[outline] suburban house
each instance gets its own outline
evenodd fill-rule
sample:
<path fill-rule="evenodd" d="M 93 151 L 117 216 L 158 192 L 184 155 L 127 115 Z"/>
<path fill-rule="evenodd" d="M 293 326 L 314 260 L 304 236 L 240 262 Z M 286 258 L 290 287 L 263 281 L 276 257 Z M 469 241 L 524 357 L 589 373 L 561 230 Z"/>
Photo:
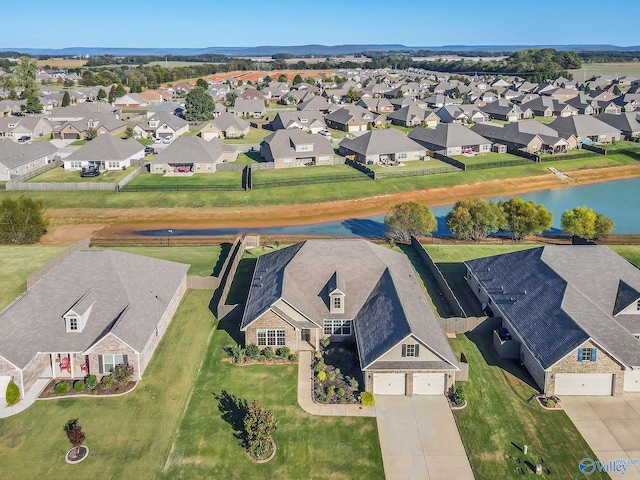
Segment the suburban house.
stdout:
<path fill-rule="evenodd" d="M 383 116 L 357 105 L 355 106 L 344 106 L 326 115 L 325 120 L 326 125 L 331 128 L 347 132 L 354 132 L 365 131 L 372 127 L 383 126 L 385 123 L 385 119 Z"/>
<path fill-rule="evenodd" d="M 367 99 L 363 99 L 359 100 L 356 104 L 373 112 L 382 114 L 391 112 L 395 109 L 388 99 L 384 98 L 371 98 Z"/>
<path fill-rule="evenodd" d="M 621 396 L 623 391 L 640 391 L 640 271 L 606 246 L 548 246 L 467 261 L 467 283 L 479 300 L 500 318 L 509 336 L 494 334 L 494 347 L 503 358 L 514 358 L 523 363 L 541 390 L 547 395 L 606 395 Z"/>
<path fill-rule="evenodd" d="M 236 161 L 238 154 L 237 147 L 225 144 L 217 138 L 212 138 L 208 141 L 198 136 L 185 136 L 179 138 L 150 161 L 150 172 L 160 174 L 177 172 L 186 174 L 195 173 L 215 173 L 217 164 Z"/>
<path fill-rule="evenodd" d="M 49 121 L 41 117 L 23 116 L 13 116 L 11 117 L 0 117 L 0 138 L 7 138 L 19 142 L 27 141 L 38 138 L 49 136 L 52 131 L 52 127 Z"/>
<path fill-rule="evenodd" d="M 564 153 L 577 147 L 577 141 L 574 135 L 563 136 L 548 126 L 535 120 L 523 120 L 518 122 L 507 124 L 503 126 L 491 123 L 473 125 L 470 129 L 495 143 L 505 145 L 510 149 L 517 150 L 521 150 L 530 153 L 544 152 L 553 154 Z"/>
<path fill-rule="evenodd" d="M 629 140 L 640 137 L 640 124 L 637 112 L 626 112 L 618 115 L 605 113 L 596 116 L 597 119 L 621 131 L 624 137 Z"/>
<path fill-rule="evenodd" d="M 240 118 L 233 114 L 226 112 L 219 114 L 215 119 L 208 122 L 202 127 L 199 134 L 203 139 L 208 141 L 213 138 L 238 138 L 246 136 L 250 130 L 250 123 Z"/>
<path fill-rule="evenodd" d="M 287 129 L 299 129 L 313 133 L 318 133 L 326 128 L 324 117 L 319 111 L 311 111 L 297 110 L 295 111 L 286 111 L 278 112 L 273 120 L 270 122 L 269 127 L 272 130 Z"/>
<path fill-rule="evenodd" d="M 189 123 L 185 120 L 173 114 L 166 112 L 156 112 L 145 121 L 147 122 L 139 123 L 133 127 L 134 136 L 138 138 L 151 138 L 160 139 L 168 137 L 176 138 L 189 131 Z"/>
<path fill-rule="evenodd" d="M 409 104 L 387 115 L 387 118 L 392 124 L 407 127 L 413 127 L 422 125 L 433 128 L 439 123 L 440 119 L 433 111 L 424 109 L 414 104 Z"/>
<path fill-rule="evenodd" d="M 83 250 L 75 253 L 54 268 L 0 313 L 0 377 L 3 381 L 14 380 L 23 397 L 39 378 L 83 378 L 90 373 L 100 378 L 110 373 L 117 364 L 128 364 L 133 366 L 135 380 L 141 379 L 186 290 L 187 265 L 120 252 L 101 250 Z"/>
<path fill-rule="evenodd" d="M 457 123 L 440 123 L 433 130 L 420 127 L 414 128 L 408 135 L 409 138 L 417 142 L 429 150 L 446 155 L 461 155 L 465 150 L 465 153 L 487 153 L 491 151 L 492 142 L 466 127 Z"/>
<path fill-rule="evenodd" d="M 118 135 L 125 132 L 127 125 L 115 115 L 94 111 L 90 116 L 84 117 L 78 120 L 63 121 L 53 126 L 54 139 L 81 139 L 86 137 L 89 130 L 91 129 L 95 130 L 98 136 L 103 135 Z"/>
<path fill-rule="evenodd" d="M 594 99 L 587 94 L 582 93 L 577 96 L 571 99 L 566 102 L 577 110 L 577 114 L 592 115 L 599 114 L 601 109 L 598 101 Z"/>
<path fill-rule="evenodd" d="M 74 171 L 84 169 L 111 170 L 123 170 L 131 166 L 131 160 L 140 159 L 144 157 L 144 146 L 136 140 L 132 138 L 124 139 L 107 135 L 101 135 L 88 142 L 63 160 L 65 170 Z"/>
<path fill-rule="evenodd" d="M 311 98 L 306 98 L 297 105 L 297 110 L 308 111 L 319 111 L 324 113 L 328 112 L 331 105 L 326 99 L 320 96 L 309 94 Z"/>
<path fill-rule="evenodd" d="M 447 105 L 435 111 L 435 113 L 443 123 L 460 123 L 464 124 L 471 123 L 481 123 L 489 121 L 489 115 L 473 105 Z"/>
<path fill-rule="evenodd" d="M 423 146 L 411 139 L 401 132 L 395 129 L 375 129 L 365 133 L 353 139 L 344 138 L 339 145 L 339 154 L 345 156 L 354 156 L 356 161 L 366 164 L 378 164 L 390 166 L 397 165 L 402 161 L 413 160 L 423 160 L 426 156 L 426 150 Z"/>
<path fill-rule="evenodd" d="M 112 106 L 118 108 L 143 108 L 151 106 L 151 101 L 137 93 L 128 93 L 123 96 L 113 100 Z"/>
<path fill-rule="evenodd" d="M 520 105 L 522 109 L 529 109 L 537 116 L 546 117 L 550 117 L 554 116 L 559 117 L 565 117 L 579 114 L 578 113 L 578 109 L 566 103 L 561 102 L 553 98 L 546 96 L 540 96 L 527 102 L 524 102 Z"/>
<path fill-rule="evenodd" d="M 533 117 L 533 112 L 527 108 L 525 109 L 527 117 L 520 106 L 514 104 L 504 99 L 498 99 L 497 101 L 484 105 L 481 109 L 484 113 L 488 114 L 490 119 L 494 119 L 503 121 L 516 122 L 523 118 L 529 118 Z"/>
<path fill-rule="evenodd" d="M 266 109 L 264 100 L 252 99 L 245 99 L 237 98 L 234 105 L 233 109 L 235 114 L 240 117 L 251 118 L 262 118 L 266 113 Z"/>
<path fill-rule="evenodd" d="M 322 136 L 317 134 L 310 134 L 298 129 L 280 129 L 264 138 L 260 145 L 260 155 L 264 158 L 266 162 L 275 162 L 275 168 L 282 168 L 319 165 L 333 165 L 334 155 L 334 150 L 329 140 Z"/>
<path fill-rule="evenodd" d="M 610 142 L 622 139 L 622 134 L 620 130 L 604 122 L 593 116 L 585 115 L 577 115 L 568 117 L 559 118 L 548 125 L 555 130 L 561 135 L 574 135 L 578 142 L 583 142 L 612 143 Z"/>
<path fill-rule="evenodd" d="M 294 352 L 305 350 L 317 351 L 320 347 L 320 339 L 329 337 L 332 342 L 355 342 L 366 391 L 378 394 L 412 395 L 429 394 L 444 394 L 454 384 L 455 374 L 459 367 L 455 357 L 426 297 L 409 260 L 405 255 L 363 240 L 310 240 L 258 257 L 240 327 L 246 345 L 256 344 L 261 348 L 269 346 L 276 348 L 286 346 Z"/>
<path fill-rule="evenodd" d="M 54 161 L 58 149 L 48 141 L 42 141 L 25 144 L 16 143 L 7 139 L 0 139 L 0 181 L 9 181 L 46 165 Z"/>
<path fill-rule="evenodd" d="M 7 117 L 22 111 L 23 107 L 26 107 L 26 100 L 10 100 L 6 99 L 4 100 L 0 100 L 0 116 Z"/>

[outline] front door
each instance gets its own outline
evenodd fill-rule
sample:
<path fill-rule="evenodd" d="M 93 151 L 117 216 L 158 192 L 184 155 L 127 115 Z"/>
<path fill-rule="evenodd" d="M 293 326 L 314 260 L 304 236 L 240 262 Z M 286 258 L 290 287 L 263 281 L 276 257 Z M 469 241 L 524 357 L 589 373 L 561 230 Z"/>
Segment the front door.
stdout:
<path fill-rule="evenodd" d="M 310 329 L 302 329 L 301 332 L 301 340 L 303 341 L 310 342 L 311 336 L 311 334 Z"/>

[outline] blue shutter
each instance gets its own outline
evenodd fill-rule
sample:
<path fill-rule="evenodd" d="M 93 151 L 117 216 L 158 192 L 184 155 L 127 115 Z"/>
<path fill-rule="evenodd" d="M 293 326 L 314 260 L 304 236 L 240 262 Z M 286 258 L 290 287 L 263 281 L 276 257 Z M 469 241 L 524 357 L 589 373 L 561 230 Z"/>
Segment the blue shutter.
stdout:
<path fill-rule="evenodd" d="M 406 345 L 403 344 L 402 347 L 402 357 L 406 357 Z"/>
<path fill-rule="evenodd" d="M 419 344 L 415 344 L 414 356 L 417 357 L 419 357 Z"/>
<path fill-rule="evenodd" d="M 583 349 L 581 348 L 579 349 L 578 350 L 578 361 L 582 361 L 583 359 Z"/>
<path fill-rule="evenodd" d="M 592 348 L 591 351 L 591 361 L 594 362 L 596 361 L 596 354 L 597 350 L 596 348 Z"/>

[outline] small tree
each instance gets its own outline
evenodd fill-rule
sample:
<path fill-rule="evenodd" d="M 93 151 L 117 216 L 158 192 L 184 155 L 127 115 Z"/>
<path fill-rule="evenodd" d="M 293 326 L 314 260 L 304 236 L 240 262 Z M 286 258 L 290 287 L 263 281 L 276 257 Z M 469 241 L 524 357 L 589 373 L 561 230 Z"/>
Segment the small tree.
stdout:
<path fill-rule="evenodd" d="M 68 420 L 63 428 L 70 442 L 75 449 L 75 455 L 78 455 L 79 451 L 79 448 L 85 440 L 85 436 L 83 432 L 81 427 L 78 422 L 78 418 Z"/>
<path fill-rule="evenodd" d="M 467 198 L 457 202 L 447 216 L 447 226 L 453 235 L 457 237 L 466 239 L 479 240 L 486 237 L 491 233 L 506 227 L 506 222 L 504 213 L 499 204 L 490 201 L 488 202 L 482 199 Z"/>
<path fill-rule="evenodd" d="M 417 202 L 403 202 L 405 203 L 396 204 L 385 217 L 384 221 L 386 237 L 392 240 L 405 243 L 410 241 L 411 235 L 418 236 L 427 236 L 437 229 L 437 222 L 433 214 L 429 208 Z"/>
<path fill-rule="evenodd" d="M 280 74 L 278 77 L 277 81 L 283 83 L 288 83 L 288 80 L 286 75 L 284 74 Z"/>
<path fill-rule="evenodd" d="M 89 129 L 88 127 L 85 137 L 86 140 L 90 141 L 97 137 L 98 134 L 96 129 L 91 127 Z"/>
<path fill-rule="evenodd" d="M 185 115 L 185 119 L 190 122 L 196 122 L 210 120 L 214 117 L 215 103 L 213 99 L 206 89 L 196 86 L 186 95 Z"/>
<path fill-rule="evenodd" d="M 62 107 L 64 107 L 68 106 L 71 102 L 70 96 L 68 91 L 65 91 L 63 95 L 62 102 Z"/>
<path fill-rule="evenodd" d="M 36 243 L 46 233 L 49 222 L 46 217 L 44 203 L 40 200 L 34 200 L 21 194 L 17 199 L 5 198 L 0 204 L 0 243 L 25 244 Z"/>
<path fill-rule="evenodd" d="M 553 214 L 542 205 L 537 205 L 532 201 L 525 202 L 522 198 L 514 197 L 507 201 L 501 201 L 499 204 L 505 215 L 506 226 L 512 234 L 512 238 L 516 240 L 520 240 L 534 234 L 538 235 L 551 227 L 553 219 Z"/>
<path fill-rule="evenodd" d="M 63 87 L 66 88 L 72 88 L 75 84 L 74 80 L 68 78 L 63 81 Z"/>
<path fill-rule="evenodd" d="M 206 90 L 208 90 L 209 86 L 207 82 L 204 79 L 200 78 L 196 80 L 196 86 L 200 87 Z"/>
<path fill-rule="evenodd" d="M 12 381 L 10 381 L 7 387 L 5 397 L 7 405 L 11 406 L 17 403 L 20 399 L 20 391 L 18 386 Z"/>
<path fill-rule="evenodd" d="M 592 240 L 611 233 L 615 225 L 613 221 L 589 208 L 582 206 L 564 212 L 561 219 L 561 225 L 563 230 L 571 235 L 577 236 L 588 240 Z"/>
<path fill-rule="evenodd" d="M 99 100 L 101 100 L 108 97 L 107 93 L 104 89 L 100 88 L 97 94 L 97 99 Z"/>
<path fill-rule="evenodd" d="M 134 371 L 132 366 L 128 364 L 119 364 L 114 367 L 112 375 L 113 381 L 120 385 L 128 383 L 131 379 Z"/>
<path fill-rule="evenodd" d="M 249 455 L 256 459 L 261 459 L 270 454 L 273 443 L 271 433 L 277 429 L 279 420 L 270 409 L 254 400 L 248 406 L 244 419 L 245 439 L 245 445 Z"/>
<path fill-rule="evenodd" d="M 43 107 L 38 97 L 34 95 L 32 95 L 26 98 L 26 109 L 28 112 L 37 113 L 41 112 L 43 109 Z"/>
<path fill-rule="evenodd" d="M 134 136 L 134 131 L 132 127 L 128 125 L 124 133 L 124 138 L 128 139 Z"/>

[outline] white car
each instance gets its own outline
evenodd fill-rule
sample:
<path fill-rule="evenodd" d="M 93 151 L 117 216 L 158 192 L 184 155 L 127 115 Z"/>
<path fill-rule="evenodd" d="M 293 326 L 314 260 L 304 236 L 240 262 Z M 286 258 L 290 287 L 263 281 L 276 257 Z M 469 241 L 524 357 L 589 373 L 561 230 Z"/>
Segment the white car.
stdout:
<path fill-rule="evenodd" d="M 322 130 L 318 133 L 321 135 L 327 137 L 331 137 L 331 132 L 327 130 Z"/>
<path fill-rule="evenodd" d="M 166 144 L 170 144 L 173 140 L 173 136 L 167 136 L 162 139 L 162 143 Z"/>
<path fill-rule="evenodd" d="M 161 138 L 157 138 L 154 140 L 154 144 L 158 144 L 162 143 L 162 139 Z"/>

